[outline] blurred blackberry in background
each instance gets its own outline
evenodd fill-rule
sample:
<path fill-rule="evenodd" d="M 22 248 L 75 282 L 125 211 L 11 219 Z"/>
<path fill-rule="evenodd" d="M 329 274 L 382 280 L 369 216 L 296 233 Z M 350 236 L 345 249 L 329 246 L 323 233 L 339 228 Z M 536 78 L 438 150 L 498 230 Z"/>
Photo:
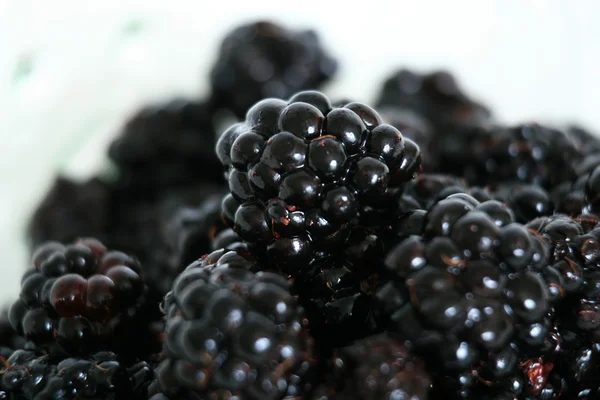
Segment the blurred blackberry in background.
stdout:
<path fill-rule="evenodd" d="M 152 335 L 152 330 L 160 320 L 158 305 L 146 301 L 146 288 L 141 267 L 137 260 L 120 251 L 109 251 L 96 239 L 82 239 L 74 244 L 64 245 L 57 242 L 48 242 L 37 249 L 32 260 L 34 269 L 27 271 L 22 278 L 20 297 L 14 302 L 9 311 L 10 324 L 18 333 L 41 348 L 55 354 L 86 355 L 93 351 L 104 350 L 117 351 L 121 356 L 132 358 L 147 356 L 159 350 L 160 337 Z"/>
<path fill-rule="evenodd" d="M 389 334 L 382 334 L 375 336 L 367 337 L 349 346 L 336 351 L 326 369 L 326 383 L 318 387 L 311 399 L 316 400 L 350 400 L 355 399 L 365 400 L 398 399 L 423 400 L 428 399 L 431 379 L 425 368 L 423 361 L 414 356 L 401 340 Z"/>
<path fill-rule="evenodd" d="M 118 177 L 115 186 L 122 191 L 119 196 L 147 200 L 153 198 L 168 188 L 204 182 L 222 182 L 222 176 L 214 150 L 216 140 L 212 114 L 207 105 L 200 102 L 183 99 L 174 99 L 164 103 L 158 103 L 144 107 L 129 118 L 119 134 L 109 146 L 108 155 L 118 168 Z"/>
<path fill-rule="evenodd" d="M 218 185 L 200 184 L 178 189 L 174 188 L 165 192 L 154 201 L 140 201 L 133 206 L 119 207 L 117 198 L 111 217 L 110 247 L 118 248 L 136 257 L 144 267 L 145 280 L 151 290 L 151 295 L 160 299 L 169 291 L 174 279 L 189 263 L 210 251 L 212 238 L 227 226 L 222 222 L 220 205 L 225 189 Z"/>
<path fill-rule="evenodd" d="M 383 123 L 376 111 L 361 103 L 351 103 L 342 108 L 332 109 L 329 100 L 319 92 L 310 91 L 297 93 L 288 102 L 276 99 L 262 100 L 249 110 L 245 122 L 233 125 L 219 138 L 216 151 L 227 172 L 231 195 L 223 200 L 224 217 L 242 239 L 266 249 L 270 261 L 284 272 L 297 277 L 305 273 L 307 264 L 319 253 L 333 252 L 347 241 L 353 226 L 377 227 L 378 217 L 393 214 L 404 184 L 412 179 L 420 169 L 420 154 L 418 146 L 393 127 Z"/>
<path fill-rule="evenodd" d="M 300 398 L 310 389 L 314 364 L 312 352 L 312 341 L 307 328 L 307 322 L 302 309 L 290 293 L 290 285 L 284 277 L 268 272 L 252 272 L 263 267 L 233 251 L 218 250 L 191 264 L 176 280 L 171 291 L 165 298 L 164 307 L 167 317 L 163 359 L 156 371 L 157 380 L 150 388 L 151 399 L 238 398 L 252 400 L 267 399 Z"/>
<path fill-rule="evenodd" d="M 111 192 L 110 186 L 96 177 L 84 182 L 77 182 L 59 175 L 43 199 L 38 205 L 30 219 L 27 229 L 27 235 L 30 249 L 34 249 L 42 243 L 51 240 L 69 242 L 83 236 L 93 236 L 105 240 L 106 236 Z"/>
<path fill-rule="evenodd" d="M 423 234 L 410 236 L 389 251 L 384 261 L 383 284 L 375 296 L 384 320 L 389 318 L 389 329 L 400 333 L 426 360 L 436 378 L 436 385 L 452 399 L 450 392 L 456 393 L 458 397 L 473 390 L 479 376 L 492 388 L 510 388 L 510 379 L 517 371 L 517 362 L 523 356 L 522 347 L 530 346 L 534 355 L 543 346 L 530 336 L 537 326 L 553 316 L 551 298 L 549 294 L 552 282 L 542 276 L 548 260 L 548 244 L 521 225 L 514 222 L 514 215 L 508 207 L 495 200 L 481 202 L 463 193 L 457 193 L 439 201 L 430 208 L 424 219 Z M 507 362 L 501 371 L 495 364 L 500 358 Z M 445 376 L 457 387 L 446 387 Z"/>
<path fill-rule="evenodd" d="M 146 363 L 142 362 L 131 365 L 125 365 L 120 362 L 116 354 L 108 352 L 97 353 L 89 357 L 81 358 L 63 358 L 37 354 L 31 351 L 17 350 L 0 369 L 0 395 L 3 399 L 20 400 L 65 399 L 98 400 L 96 399 L 113 400 L 126 399 L 141 400 L 145 398 L 146 388 L 152 376 L 152 372 Z"/>
<path fill-rule="evenodd" d="M 563 182 L 572 181 L 576 176 L 575 168 L 582 157 L 582 152 L 571 138 L 562 131 L 536 124 L 524 124 L 508 128 L 495 128 L 481 134 L 465 138 L 469 141 L 455 143 L 452 147 L 441 144 L 440 148 L 445 149 L 440 156 L 444 165 L 452 165 L 455 173 L 465 176 L 469 184 L 480 185 L 491 185 L 504 182 L 513 181 L 538 185 L 549 189 Z M 459 149 L 462 143 L 467 146 Z"/>
<path fill-rule="evenodd" d="M 594 153 L 600 153 L 600 142 L 598 133 L 590 131 L 583 127 L 579 125 L 570 125 L 565 128 L 566 134 L 576 143 L 576 147 L 580 149 L 587 155 Z"/>
<path fill-rule="evenodd" d="M 484 105 L 468 97 L 463 90 L 454 76 L 447 71 L 441 70 L 428 73 L 421 73 L 407 69 L 400 69 L 384 81 L 379 98 L 376 102 L 377 107 L 392 106 L 416 112 L 432 124 L 438 136 L 456 127 L 469 127 L 485 125 L 489 123 L 492 116 L 490 110 Z"/>
<path fill-rule="evenodd" d="M 252 105 L 263 99 L 272 97 L 287 98 L 299 90 L 317 89 L 337 72 L 337 62 L 323 49 L 316 33 L 312 30 L 294 31 L 270 22 L 260 21 L 236 28 L 226 36 L 220 47 L 216 63 L 213 67 L 210 76 L 213 106 L 231 110 L 240 120 Z"/>

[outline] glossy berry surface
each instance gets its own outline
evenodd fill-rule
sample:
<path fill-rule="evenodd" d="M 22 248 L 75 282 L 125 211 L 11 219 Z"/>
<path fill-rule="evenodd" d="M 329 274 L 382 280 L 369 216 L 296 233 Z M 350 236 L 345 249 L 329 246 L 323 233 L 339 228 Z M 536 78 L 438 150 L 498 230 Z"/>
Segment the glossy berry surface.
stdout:
<path fill-rule="evenodd" d="M 146 287 L 143 278 L 142 268 L 137 260 L 120 251 L 110 251 L 95 239 L 81 239 L 75 243 L 66 245 L 56 242 L 49 242 L 39 247 L 32 257 L 33 269 L 23 275 L 19 299 L 14 302 L 9 311 L 9 320 L 14 329 L 28 340 L 51 353 L 64 352 L 75 354 L 87 354 L 94 349 L 114 349 L 127 348 L 133 356 L 136 351 L 149 350 L 137 348 L 149 338 L 135 338 L 135 334 L 147 327 L 145 317 L 157 314 L 152 312 L 153 307 L 145 304 Z"/>
<path fill-rule="evenodd" d="M 435 203 L 424 218 L 422 234 L 407 237 L 389 251 L 384 261 L 388 282 L 383 284 L 375 296 L 385 318 L 389 318 L 390 328 L 412 343 L 416 351 L 428 360 L 428 364 L 438 376 L 451 375 L 450 380 L 460 387 L 460 375 L 466 373 L 481 376 L 495 359 L 511 346 L 533 341 L 527 336 L 530 331 L 519 328 L 541 324 L 552 311 L 550 292 L 552 286 L 543 273 L 548 261 L 549 244 L 523 226 L 514 222 L 514 215 L 507 207 L 494 200 L 480 202 L 466 194 L 454 194 Z M 507 383 L 493 376 L 493 384 L 501 386 Z M 506 367 L 513 373 L 516 367 L 514 363 Z M 461 387 L 457 392 L 469 390 Z"/>
<path fill-rule="evenodd" d="M 332 108 L 327 98 L 319 92 L 300 92 L 288 100 L 266 99 L 256 104 L 248 111 L 245 122 L 234 125 L 222 134 L 217 145 L 217 155 L 228 170 L 229 186 L 232 195 L 224 205 L 223 214 L 241 238 L 255 245 L 266 247 L 269 260 L 284 272 L 296 276 L 302 275 L 317 251 L 329 251 L 345 242 L 353 226 L 373 224 L 368 210 L 394 213 L 398 196 L 404 184 L 412 179 L 420 168 L 420 154 L 418 146 L 390 125 L 384 124 L 376 111 L 361 103 L 351 103 L 339 108 Z"/>
<path fill-rule="evenodd" d="M 237 28 L 229 33 L 221 44 L 216 64 L 211 68 L 210 79 L 212 91 L 212 101 L 215 106 L 227 108 L 241 119 L 247 110 L 255 103 L 265 98 L 273 97 L 286 98 L 300 90 L 315 89 L 330 79 L 338 69 L 337 62 L 324 50 L 316 33 L 312 30 L 292 30 L 274 23 L 265 21 L 258 21 Z"/>
<path fill-rule="evenodd" d="M 64 358 L 39 355 L 32 351 L 18 350 L 0 368 L 0 395 L 7 399 L 24 400 L 67 399 L 80 399 L 84 400 L 101 399 L 113 400 L 124 399 L 140 400 L 144 398 L 145 390 L 152 376 L 152 372 L 146 363 L 142 362 L 131 365 L 125 365 L 120 363 L 116 354 L 108 352 L 100 352 L 84 358 Z"/>
<path fill-rule="evenodd" d="M 307 329 L 307 322 L 302 309 L 290 293 L 290 285 L 284 277 L 268 272 L 251 272 L 261 268 L 233 251 L 218 250 L 191 264 L 174 283 L 172 291 L 166 296 L 164 306 L 167 317 L 163 359 L 156 371 L 157 380 L 150 390 L 153 399 L 232 398 L 257 399 L 278 399 L 300 397 L 310 388 L 310 381 L 304 380 L 313 370 L 312 340 Z"/>

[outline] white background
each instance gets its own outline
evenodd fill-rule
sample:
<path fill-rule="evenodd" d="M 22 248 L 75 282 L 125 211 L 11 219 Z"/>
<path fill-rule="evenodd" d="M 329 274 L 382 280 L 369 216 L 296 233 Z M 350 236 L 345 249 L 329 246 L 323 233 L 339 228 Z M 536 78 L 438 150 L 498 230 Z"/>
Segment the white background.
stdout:
<path fill-rule="evenodd" d="M 578 121 L 590 127 L 600 129 L 600 23 L 600 2 L 594 0 L 398 1 L 282 1 L 182 0 L 129 2 L 120 0 L 88 1 L 0 0 L 0 302 L 17 296 L 19 276 L 28 263 L 22 237 L 25 219 L 59 168 L 76 177 L 85 177 L 101 166 L 104 147 L 125 116 L 144 101 L 164 99 L 172 95 L 199 96 L 207 93 L 206 77 L 221 37 L 234 25 L 256 18 L 275 19 L 292 27 L 317 29 L 326 46 L 340 61 L 342 68 L 336 80 L 327 88 L 328 94 L 370 102 L 384 77 L 399 66 L 429 69 L 444 66 L 455 72 L 467 90 L 490 105 L 501 119 L 510 122 L 535 119 L 554 122 Z"/>

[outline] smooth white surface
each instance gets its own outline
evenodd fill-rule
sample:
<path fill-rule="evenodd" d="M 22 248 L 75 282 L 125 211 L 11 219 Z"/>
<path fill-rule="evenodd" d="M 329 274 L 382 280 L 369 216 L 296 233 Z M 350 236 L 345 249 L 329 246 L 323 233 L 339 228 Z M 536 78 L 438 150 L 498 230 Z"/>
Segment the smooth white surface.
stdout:
<path fill-rule="evenodd" d="M 0 301 L 11 299 L 19 292 L 18 280 L 27 261 L 22 240 L 24 221 L 59 167 L 76 176 L 87 176 L 100 166 L 104 147 L 125 116 L 141 103 L 174 95 L 197 96 L 207 92 L 206 77 L 221 37 L 234 25 L 258 18 L 274 19 L 292 27 L 317 29 L 327 47 L 340 61 L 342 68 L 336 81 L 326 89 L 334 97 L 344 96 L 367 102 L 374 98 L 383 78 L 399 66 L 429 69 L 443 66 L 455 72 L 469 92 L 488 103 L 502 120 L 512 122 L 535 119 L 556 122 L 579 121 L 593 128 L 600 128 L 600 24 L 600 2 L 592 0 L 400 1 L 230 1 L 78 1 L 0 0 L 0 255 Z"/>

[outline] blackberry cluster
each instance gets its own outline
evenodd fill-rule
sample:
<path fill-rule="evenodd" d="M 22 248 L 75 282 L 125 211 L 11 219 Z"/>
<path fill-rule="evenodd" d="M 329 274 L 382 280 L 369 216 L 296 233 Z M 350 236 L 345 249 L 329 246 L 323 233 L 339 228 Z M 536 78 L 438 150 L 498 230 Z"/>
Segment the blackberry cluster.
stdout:
<path fill-rule="evenodd" d="M 437 202 L 426 214 L 421 236 L 411 236 L 402 241 L 389 252 L 384 262 L 389 280 L 378 291 L 376 297 L 393 330 L 401 333 L 431 364 L 437 366 L 439 375 L 468 373 L 496 385 L 510 388 L 511 380 L 504 382 L 502 378 L 511 378 L 517 367 L 517 346 L 534 345 L 536 338 L 531 336 L 535 329 L 552 311 L 549 292 L 551 284 L 543 278 L 549 251 L 545 242 L 514 221 L 514 215 L 508 207 L 495 200 L 480 202 L 469 195 L 457 193 Z M 511 353 L 512 363 L 503 364 L 502 370 L 496 370 L 498 357 L 505 357 Z M 459 393 L 472 389 L 459 384 Z M 454 380 L 462 384 L 454 374 Z"/>
<path fill-rule="evenodd" d="M 361 103 L 351 103 L 339 108 L 332 108 L 330 101 L 321 93 L 311 91 L 297 93 L 289 101 L 266 99 L 256 104 L 248 111 L 245 122 L 236 124 L 223 133 L 217 144 L 217 153 L 227 172 L 231 195 L 223 200 L 223 215 L 241 238 L 255 245 L 264 247 L 271 261 L 284 272 L 300 277 L 316 253 L 328 252 L 346 241 L 353 226 L 372 224 L 372 215 L 393 213 L 397 198 L 403 187 L 420 169 L 420 155 L 418 146 L 390 125 L 384 124 L 376 111 Z"/>
<path fill-rule="evenodd" d="M 0 398 L 10 400 L 49 400 L 54 399 L 77 400 L 111 400 L 128 399 L 139 400 L 145 398 L 145 390 L 152 373 L 149 367 L 143 362 L 127 367 L 121 364 L 115 353 L 105 352 L 97 353 L 85 358 L 54 358 L 47 355 L 39 355 L 34 352 L 25 350 L 17 350 L 0 367 Z"/>
<path fill-rule="evenodd" d="M 4 363 L 4 361 L 10 357 L 15 350 L 24 349 L 28 345 L 26 340 L 15 331 L 10 323 L 8 316 L 8 310 L 3 310 L 0 314 L 0 363 Z"/>
<path fill-rule="evenodd" d="M 147 288 L 143 279 L 143 271 L 137 260 L 120 251 L 109 251 L 96 239 L 83 239 L 75 243 L 66 246 L 56 242 L 49 242 L 39 248 L 32 259 L 33 268 L 23 275 L 19 299 L 14 302 L 9 311 L 9 320 L 15 331 L 29 341 L 52 354 L 86 354 L 93 350 L 106 349 L 117 351 L 127 349 L 128 355 L 139 356 L 151 349 L 157 350 L 158 338 L 149 338 L 151 321 L 158 316 L 158 306 L 146 303 Z M 153 340 L 157 343 L 152 346 L 147 344 Z M 142 341 L 138 336 L 143 332 Z"/>
<path fill-rule="evenodd" d="M 0 319 L 0 399 L 269 400 L 403 400 L 555 400 L 600 398 L 600 140 L 591 132 L 573 125 L 562 128 L 530 122 L 509 126 L 495 120 L 489 108 L 468 95 L 452 75 L 442 70 L 424 73 L 402 69 L 384 81 L 375 109 L 350 99 L 332 102 L 318 90 L 338 68 L 312 31 L 293 31 L 267 21 L 240 26 L 225 38 L 209 78 L 211 91 L 205 99 L 178 99 L 146 106 L 129 117 L 107 151 L 116 173 L 78 182 L 59 177 L 32 217 L 28 231 L 34 265 L 23 274 L 20 296 Z M 233 125 L 217 136 L 225 123 Z"/>
<path fill-rule="evenodd" d="M 192 185 L 201 182 L 219 182 L 221 178 L 218 167 L 219 162 L 214 153 L 216 138 L 212 113 L 207 105 L 199 102 L 183 99 L 175 99 L 167 102 L 149 105 L 141 109 L 131 116 L 108 149 L 108 156 L 117 166 L 119 175 L 115 185 L 126 195 L 146 198 L 160 193 L 159 189 L 170 186 Z"/>
<path fill-rule="evenodd" d="M 318 388 L 312 398 L 314 400 L 341 400 L 354 398 L 368 400 L 393 399 L 405 399 L 418 400 L 427 399 L 431 380 L 422 360 L 416 358 L 400 339 L 388 334 L 383 334 L 365 338 L 349 346 L 336 351 L 328 368 L 326 382 Z"/>
<path fill-rule="evenodd" d="M 576 175 L 575 168 L 582 158 L 582 151 L 572 139 L 563 131 L 532 123 L 509 127 L 497 127 L 482 129 L 470 134 L 465 134 L 458 140 L 454 137 L 440 140 L 442 167 L 448 166 L 449 172 L 465 177 L 470 185 L 491 185 L 514 181 L 536 185 L 546 188 L 551 188 L 563 182 L 571 181 Z M 469 153 L 465 154 L 463 145 L 467 146 Z"/>
<path fill-rule="evenodd" d="M 265 98 L 275 97 L 286 98 L 301 90 L 317 88 L 331 78 L 337 70 L 337 62 L 324 51 L 314 30 L 293 31 L 277 24 L 265 21 L 259 21 L 236 28 L 227 35 L 220 47 L 217 61 L 210 74 L 212 93 L 211 100 L 214 106 L 231 110 L 239 118 L 243 118 L 247 110 L 255 103 Z"/>
<path fill-rule="evenodd" d="M 179 276 L 165 300 L 164 307 L 167 317 L 163 360 L 157 368 L 157 380 L 154 390 L 158 393 L 151 399 L 241 398 L 250 400 L 292 398 L 301 397 L 311 386 L 304 378 L 313 371 L 312 339 L 309 334 L 303 312 L 290 292 L 290 285 L 284 277 L 268 272 L 251 272 L 262 268 L 235 252 L 222 250 L 212 253 L 193 263 Z"/>

